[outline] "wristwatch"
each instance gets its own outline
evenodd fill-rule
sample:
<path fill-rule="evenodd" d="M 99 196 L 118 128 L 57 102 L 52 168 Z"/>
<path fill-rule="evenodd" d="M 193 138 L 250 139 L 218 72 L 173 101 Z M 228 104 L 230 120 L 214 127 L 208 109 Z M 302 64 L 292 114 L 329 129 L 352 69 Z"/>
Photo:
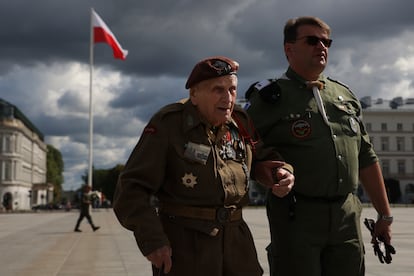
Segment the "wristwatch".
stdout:
<path fill-rule="evenodd" d="M 393 216 L 382 215 L 378 214 L 377 219 L 378 220 L 383 220 L 391 224 L 393 221 Z"/>

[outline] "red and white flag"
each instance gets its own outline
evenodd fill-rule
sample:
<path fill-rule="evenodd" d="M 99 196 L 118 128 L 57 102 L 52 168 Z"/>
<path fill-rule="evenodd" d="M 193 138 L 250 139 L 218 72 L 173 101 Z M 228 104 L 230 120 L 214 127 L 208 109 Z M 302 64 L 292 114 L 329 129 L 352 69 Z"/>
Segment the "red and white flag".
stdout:
<path fill-rule="evenodd" d="M 119 42 L 105 23 L 96 12 L 92 9 L 92 15 L 93 37 L 93 42 L 95 43 L 99 43 L 101 42 L 109 44 L 113 50 L 114 59 L 115 58 L 125 60 L 128 53 L 128 50 L 123 49 Z"/>

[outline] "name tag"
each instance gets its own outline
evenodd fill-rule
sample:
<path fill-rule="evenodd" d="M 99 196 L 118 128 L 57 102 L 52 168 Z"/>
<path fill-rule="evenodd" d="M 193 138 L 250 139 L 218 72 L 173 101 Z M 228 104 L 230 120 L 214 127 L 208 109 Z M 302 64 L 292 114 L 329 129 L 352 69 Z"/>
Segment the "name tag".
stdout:
<path fill-rule="evenodd" d="M 201 144 L 196 144 L 192 142 L 188 142 L 187 147 L 184 152 L 184 156 L 189 159 L 200 163 L 204 165 L 206 164 L 211 149 L 209 146 Z"/>

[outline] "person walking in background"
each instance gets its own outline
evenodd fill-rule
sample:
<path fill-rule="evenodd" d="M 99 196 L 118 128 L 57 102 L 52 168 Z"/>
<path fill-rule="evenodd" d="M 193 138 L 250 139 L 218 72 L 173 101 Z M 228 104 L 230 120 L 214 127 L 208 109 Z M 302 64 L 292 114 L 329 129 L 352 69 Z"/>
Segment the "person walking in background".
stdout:
<path fill-rule="evenodd" d="M 390 245 L 392 216 L 379 163 L 361 118 L 361 106 L 359 101 L 347 86 L 322 74 L 328 62 L 328 50 L 332 43 L 330 26 L 317 17 L 299 17 L 287 21 L 284 30 L 284 51 L 290 66 L 284 75 L 277 79 L 269 79 L 252 84 L 246 93 L 249 102 L 247 110 L 253 121 L 259 134 L 265 145 L 275 147 L 289 164 L 295 168 L 295 185 L 290 193 L 283 196 L 270 195 L 267 199 L 267 210 L 271 235 L 271 243 L 268 248 L 271 276 L 351 276 L 364 275 L 364 250 L 360 227 L 362 205 L 355 193 L 360 180 L 378 214 L 374 233 Z"/>
<path fill-rule="evenodd" d="M 92 218 L 90 214 L 91 198 L 91 187 L 88 185 L 84 185 L 80 200 L 80 214 L 75 227 L 74 231 L 77 232 L 82 232 L 79 227 L 83 219 L 86 218 L 89 223 L 91 226 L 93 231 L 97 231 L 100 227 L 99 226 L 95 226 L 92 220 Z"/>
<path fill-rule="evenodd" d="M 142 253 L 153 264 L 153 275 L 190 276 L 257 276 L 263 274 L 251 233 L 242 216 L 242 208 L 249 203 L 248 192 L 249 175 L 254 152 L 258 154 L 260 149 L 254 138 L 254 134 L 247 115 L 242 108 L 235 105 L 238 84 L 237 71 L 239 66 L 237 62 L 226 57 L 218 56 L 204 59 L 197 63 L 188 78 L 186 86 L 189 91 L 189 99 L 165 106 L 153 116 L 143 131 L 139 141 L 129 158 L 116 186 L 113 207 L 116 215 L 122 225 L 133 232 L 138 246 Z M 271 168 L 276 169 L 279 179 L 275 186 L 275 192 L 291 189 L 294 179 L 291 166 L 283 162 L 271 161 L 262 161 L 257 166 L 268 172 L 255 177 L 266 180 L 268 186 L 273 184 Z M 282 160 L 278 154 L 274 153 L 271 160 Z"/>

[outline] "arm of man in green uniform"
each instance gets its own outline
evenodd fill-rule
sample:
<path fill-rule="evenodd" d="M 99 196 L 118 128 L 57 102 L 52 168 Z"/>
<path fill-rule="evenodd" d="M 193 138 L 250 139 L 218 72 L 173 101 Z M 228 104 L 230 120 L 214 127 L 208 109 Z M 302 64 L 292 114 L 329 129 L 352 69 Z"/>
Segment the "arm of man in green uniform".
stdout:
<path fill-rule="evenodd" d="M 361 181 L 366 191 L 369 196 L 372 203 L 378 214 L 382 216 L 391 216 L 391 213 L 384 182 L 380 167 L 378 162 L 372 164 L 367 167 L 361 169 L 359 175 Z M 383 237 L 385 243 L 390 244 L 391 242 L 391 227 L 390 229 L 391 222 L 382 219 L 378 219 L 375 225 L 375 233 L 377 237 Z"/>

